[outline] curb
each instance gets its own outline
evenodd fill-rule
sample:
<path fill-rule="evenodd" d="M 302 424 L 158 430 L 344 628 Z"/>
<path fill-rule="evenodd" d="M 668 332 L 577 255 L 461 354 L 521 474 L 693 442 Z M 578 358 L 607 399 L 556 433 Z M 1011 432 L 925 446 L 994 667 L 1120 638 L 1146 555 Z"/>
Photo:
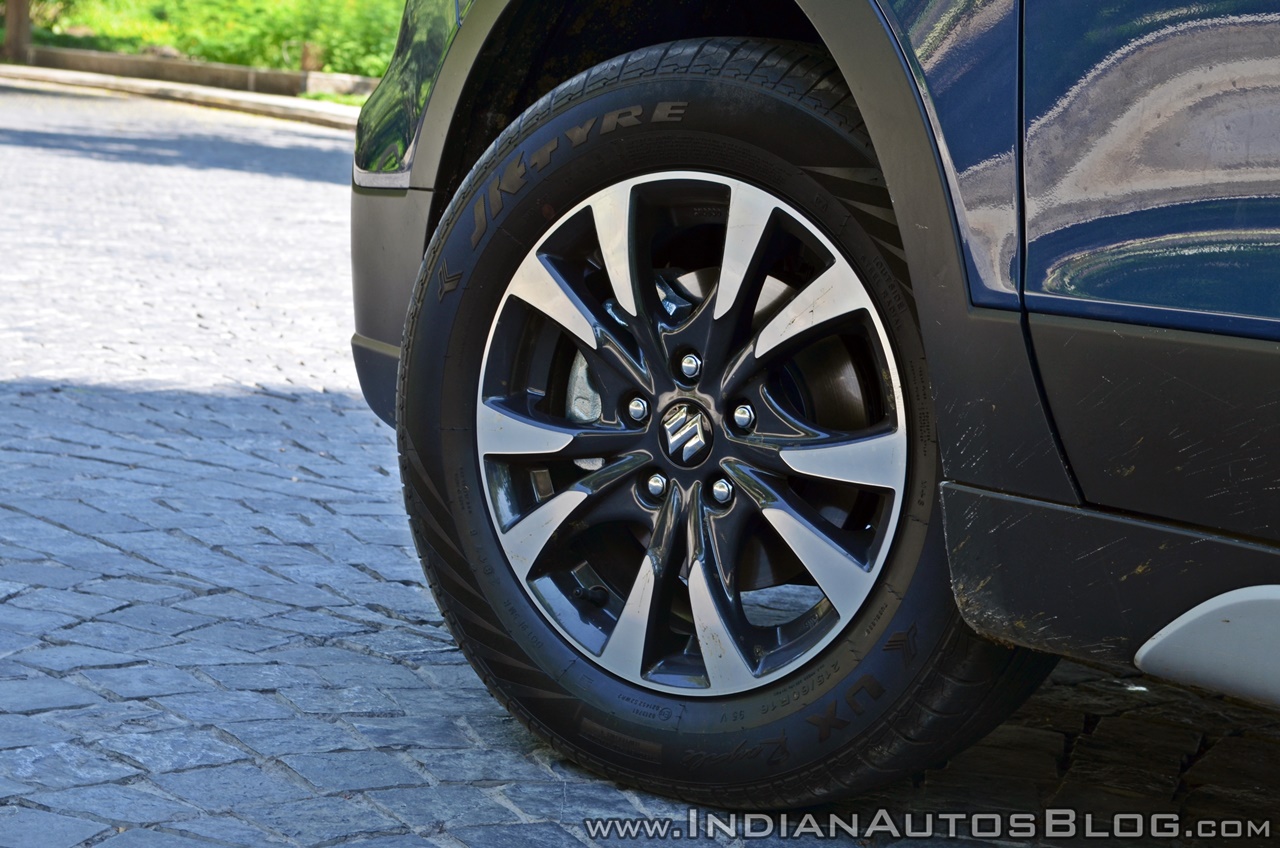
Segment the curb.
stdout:
<path fill-rule="evenodd" d="M 224 89 L 190 84 L 120 77 L 103 74 L 18 65 L 0 64 L 0 80 L 10 79 L 108 90 L 313 124 L 327 127 L 354 131 L 359 113 L 359 107 L 320 101 L 307 101 L 294 97 Z"/>

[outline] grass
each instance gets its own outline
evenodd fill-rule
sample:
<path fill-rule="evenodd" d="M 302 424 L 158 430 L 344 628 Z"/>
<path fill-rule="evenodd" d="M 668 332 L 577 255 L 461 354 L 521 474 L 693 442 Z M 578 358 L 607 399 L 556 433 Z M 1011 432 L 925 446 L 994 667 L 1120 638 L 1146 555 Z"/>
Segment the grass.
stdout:
<path fill-rule="evenodd" d="M 394 49 L 404 0 L 47 0 L 33 4 L 33 42 L 44 45 L 137 54 L 168 47 L 192 59 L 280 69 L 302 69 L 304 53 L 310 61 L 307 69 L 381 77 Z"/>
<path fill-rule="evenodd" d="M 308 92 L 298 95 L 305 99 L 337 103 L 345 105 L 358 106 L 363 106 L 368 99 L 369 94 L 338 94 L 323 92 Z"/>

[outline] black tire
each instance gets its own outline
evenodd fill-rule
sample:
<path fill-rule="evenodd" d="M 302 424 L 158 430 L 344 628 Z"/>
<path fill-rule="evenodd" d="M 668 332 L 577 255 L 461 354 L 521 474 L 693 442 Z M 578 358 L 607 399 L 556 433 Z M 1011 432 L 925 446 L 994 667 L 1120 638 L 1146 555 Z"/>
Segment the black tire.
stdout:
<path fill-rule="evenodd" d="M 407 321 L 398 392 L 398 437 L 407 507 L 427 578 L 459 644 L 492 693 L 537 735 L 582 764 L 608 777 L 695 802 L 743 808 L 795 807 L 872 789 L 941 761 L 986 734 L 1030 694 L 1052 667 L 1053 658 L 984 642 L 961 623 L 950 590 L 936 491 L 939 473 L 925 358 L 887 191 L 857 110 L 832 61 L 811 46 L 716 38 L 651 47 L 605 63 L 568 81 L 536 103 L 490 147 L 461 186 L 431 240 Z M 759 683 L 730 684 L 693 612 L 685 654 L 649 643 L 688 635 L 679 621 L 698 563 L 649 612 L 671 620 L 646 632 L 636 679 L 621 677 L 585 648 L 594 631 L 556 616 L 553 607 L 599 605 L 605 629 L 629 580 L 600 577 L 600 585 L 569 593 L 560 559 L 531 548 L 542 590 L 516 576 L 492 498 L 527 499 L 530 484 L 560 495 L 595 472 L 589 464 L 566 477 L 558 457 L 536 471 L 543 483 L 525 483 L 525 467 L 481 458 L 480 382 L 562 367 L 570 335 L 534 310 L 504 305 L 508 284 L 543 236 L 569 240 L 568 211 L 627 179 L 675 171 L 706 173 L 711 186 L 653 177 L 663 199 L 648 232 L 673 233 L 671 255 L 696 253 L 691 218 L 719 186 L 756 186 L 805 220 L 796 241 L 827 238 L 860 279 L 873 304 L 840 337 L 858 376 L 861 424 L 895 420 L 907 449 L 901 490 L 857 490 L 842 527 L 823 538 L 867 539 L 866 563 L 879 556 L 874 582 L 855 612 L 835 614 L 836 600 L 818 601 L 804 620 L 755 653 Z M 617 399 L 593 377 L 585 383 L 603 408 L 591 426 L 654 431 L 661 406 L 687 396 L 702 398 L 715 451 L 750 450 L 741 427 L 727 422 L 729 397 L 710 397 L 676 376 L 673 391 L 656 393 L 640 425 L 607 408 Z M 682 515 L 711 515 L 711 465 L 686 470 L 669 439 L 645 442 L 654 462 L 632 473 L 670 475 L 652 506 L 659 527 L 662 502 L 692 503 Z M 789 553 L 754 554 L 752 577 L 735 569 L 727 598 L 774 580 L 823 584 L 810 566 L 783 578 Z M 633 540 L 580 541 L 604 525 L 566 520 L 548 547 L 572 537 L 574 554 L 603 573 L 617 557 L 580 552 L 629 550 Z M 821 404 L 796 353 L 778 390 L 799 420 Z M 763 475 L 808 510 L 807 484 Z M 599 285 L 598 260 L 555 259 L 585 269 L 578 289 Z M 562 385 L 545 381 L 545 409 L 568 411 Z M 730 510 L 750 513 L 743 477 L 732 477 Z M 688 286 L 659 304 L 671 315 L 682 298 L 701 315 Z M 762 296 L 733 332 L 744 332 L 746 317 L 770 327 Z M 706 215 L 723 229 L 728 207 L 707 200 Z M 733 569 L 746 561 L 745 546 L 734 548 Z M 897 364 L 901 392 L 895 385 L 884 362 Z M 734 607 L 720 623 L 748 620 Z M 641 351 L 649 366 L 676 368 Z M 776 653 L 779 672 L 765 673 Z M 784 281 L 788 295 L 804 288 Z"/>

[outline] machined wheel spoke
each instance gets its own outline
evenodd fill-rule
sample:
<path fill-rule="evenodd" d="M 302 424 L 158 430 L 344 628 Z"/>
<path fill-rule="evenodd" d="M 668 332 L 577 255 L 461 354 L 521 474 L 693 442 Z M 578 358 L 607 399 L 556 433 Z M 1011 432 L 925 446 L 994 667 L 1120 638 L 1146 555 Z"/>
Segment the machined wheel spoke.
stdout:
<path fill-rule="evenodd" d="M 647 454 L 631 454 L 622 457 L 585 476 L 573 486 L 539 505 L 502 533 L 502 545 L 515 572 L 522 580 L 527 579 L 537 560 L 552 538 L 563 529 L 573 529 L 575 520 L 585 511 L 596 509 L 603 503 L 609 502 L 614 494 L 619 492 L 619 483 L 627 479 L 648 460 Z"/>
<path fill-rule="evenodd" d="M 721 320 L 743 305 L 737 302 L 749 286 L 745 285 L 753 271 L 753 261 L 760 249 L 771 217 L 777 206 L 776 200 L 765 192 L 746 185 L 738 185 L 733 188 L 729 205 L 724 252 L 715 294 L 714 319 Z"/>
<path fill-rule="evenodd" d="M 508 292 L 551 318 L 578 341 L 584 353 L 596 364 L 609 368 L 629 381 L 634 387 L 653 391 L 652 376 L 644 362 L 636 358 L 610 330 L 610 321 L 585 302 L 549 260 L 535 251 L 528 256 L 517 271 Z"/>
<path fill-rule="evenodd" d="M 597 347 L 597 328 L 600 324 L 598 318 L 561 276 L 550 268 L 542 256 L 535 251 L 529 254 L 519 267 L 508 290 L 508 295 L 516 297 L 545 314 L 593 350 Z"/>
<path fill-rule="evenodd" d="M 852 616 L 870 591 L 874 578 L 869 565 L 848 550 L 839 537 L 848 537 L 848 532 L 834 527 L 784 485 L 778 485 L 768 477 L 738 464 L 731 464 L 727 469 L 743 491 L 754 500 L 762 515 L 797 557 L 842 617 Z"/>
<path fill-rule="evenodd" d="M 647 638 L 654 621 L 653 600 L 658 589 L 671 570 L 672 556 L 684 509 L 679 489 L 670 492 L 658 515 L 651 540 L 621 614 L 601 654 L 601 661 L 607 667 L 623 675 L 642 675 Z"/>
<path fill-rule="evenodd" d="M 867 566 L 835 541 L 814 522 L 787 508 L 764 508 L 761 513 L 804 565 L 841 617 L 846 618 L 854 614 L 870 591 L 874 577 L 867 572 Z"/>
<path fill-rule="evenodd" d="M 624 184 L 601 193 L 592 201 L 592 210 L 597 234 L 605 265 L 617 304 L 631 316 L 639 316 L 633 279 L 631 217 L 631 188 Z"/>
<path fill-rule="evenodd" d="M 691 519 L 691 534 L 696 539 L 688 578 L 688 588 L 694 627 L 712 690 L 733 691 L 749 687 L 755 683 L 756 678 L 733 633 L 740 627 L 742 618 L 725 592 L 709 541 L 710 534 L 705 526 L 706 519 L 695 509 Z"/>
<path fill-rule="evenodd" d="M 554 457 L 566 459 L 609 456 L 625 451 L 634 445 L 637 437 L 636 432 L 620 428 L 570 427 L 520 414 L 499 400 L 489 400 L 480 404 L 477 414 L 477 439 L 480 452 L 483 456 L 516 455 Z"/>
<path fill-rule="evenodd" d="M 889 432 L 841 441 L 794 447 L 785 447 L 779 451 L 779 458 L 791 469 L 802 474 L 860 486 L 868 486 L 900 492 L 904 486 L 908 445 L 905 433 L 900 427 Z"/>
<path fill-rule="evenodd" d="M 588 497 L 588 492 L 571 488 L 540 505 L 502 534 L 502 543 L 512 567 L 518 577 L 523 581 L 527 578 L 536 561 L 550 539 Z"/>
<path fill-rule="evenodd" d="M 804 288 L 773 317 L 757 334 L 753 352 L 756 359 L 762 359 L 773 351 L 843 320 L 855 311 L 875 309 L 861 281 L 849 265 L 841 261 L 826 270 Z"/>

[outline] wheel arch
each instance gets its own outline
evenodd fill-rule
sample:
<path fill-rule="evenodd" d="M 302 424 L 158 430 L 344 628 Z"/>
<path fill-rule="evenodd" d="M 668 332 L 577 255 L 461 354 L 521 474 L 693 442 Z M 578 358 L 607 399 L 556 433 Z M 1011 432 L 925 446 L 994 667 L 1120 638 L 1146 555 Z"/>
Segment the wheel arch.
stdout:
<path fill-rule="evenodd" d="M 733 36 L 784 39 L 820 44 L 823 40 L 794 0 L 658 0 L 641 4 L 628 0 L 593 0 L 554 7 L 536 0 L 477 0 L 452 49 L 462 55 L 449 57 L 448 64 L 465 65 L 471 69 L 455 99 L 446 108 L 428 113 L 428 121 L 436 114 L 452 117 L 438 156 L 417 156 L 411 170 L 411 185 L 431 188 L 434 194 L 427 238 L 475 161 L 510 122 L 557 84 L 606 60 L 631 51 L 667 41 L 712 36 Z M 489 26 L 484 32 L 467 31 L 476 17 L 474 30 Z"/>

